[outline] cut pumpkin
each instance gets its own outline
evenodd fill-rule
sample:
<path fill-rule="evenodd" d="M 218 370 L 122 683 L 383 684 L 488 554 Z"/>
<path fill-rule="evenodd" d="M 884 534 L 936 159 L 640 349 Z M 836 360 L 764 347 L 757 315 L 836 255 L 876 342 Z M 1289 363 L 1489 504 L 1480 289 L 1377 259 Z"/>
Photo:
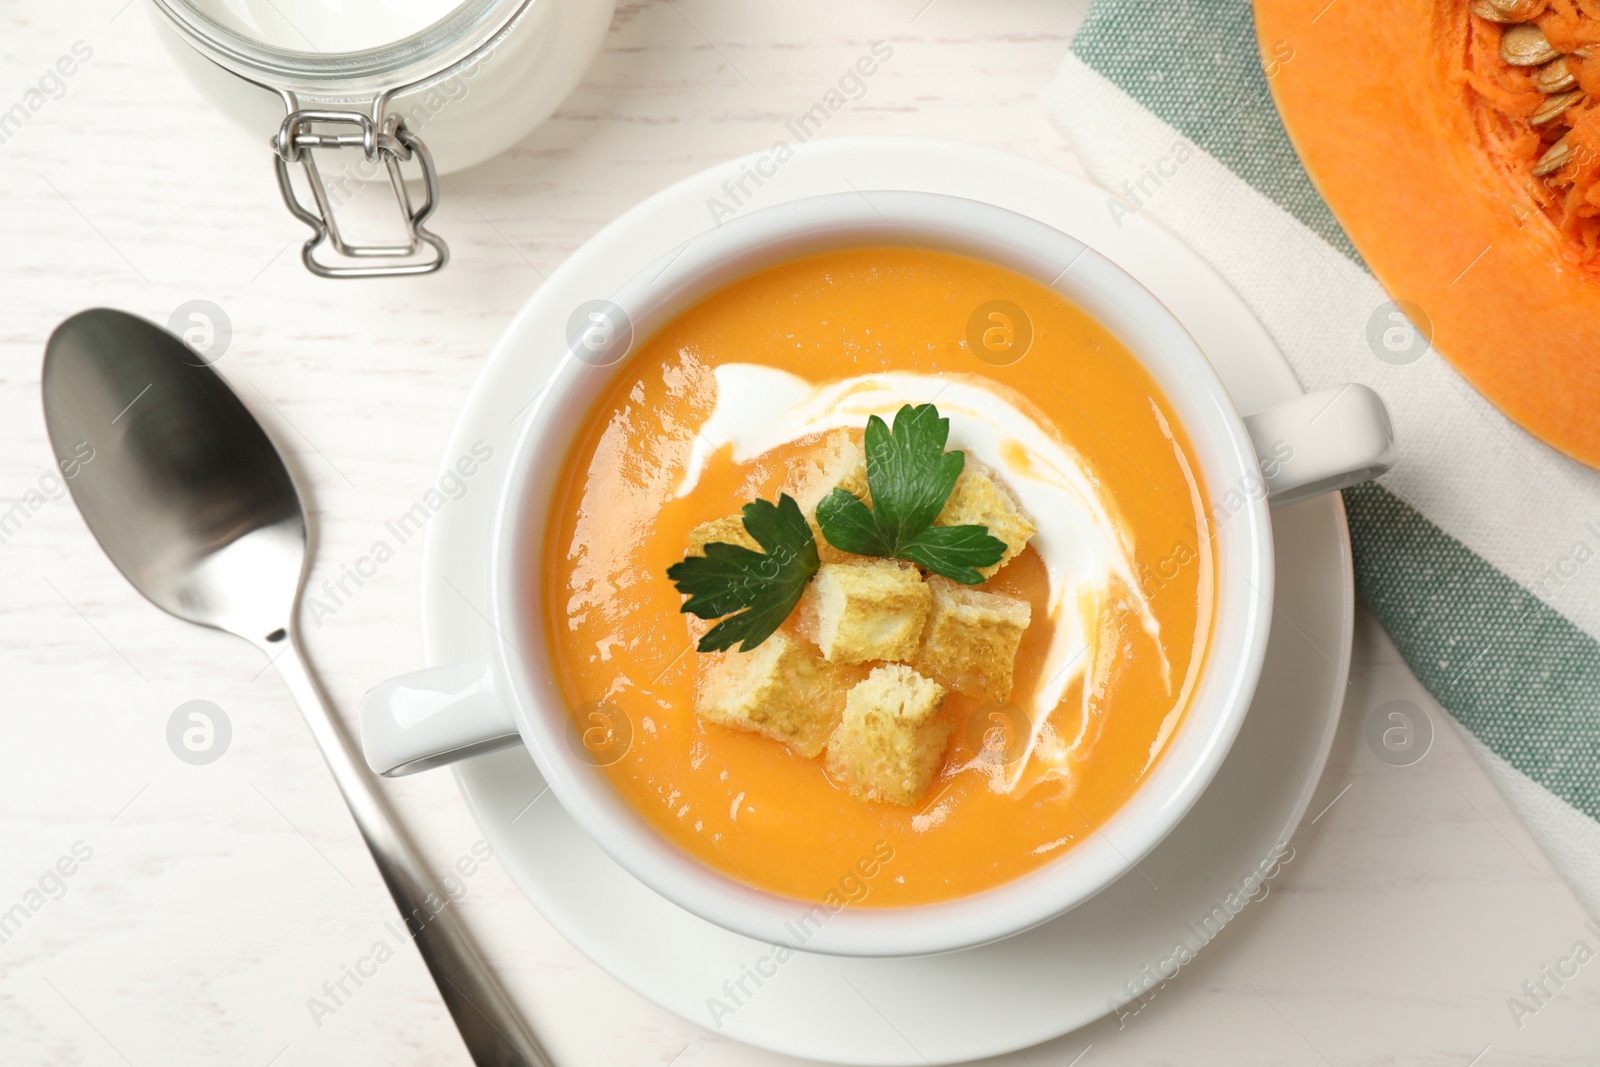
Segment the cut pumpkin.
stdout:
<path fill-rule="evenodd" d="M 1315 184 L 1373 272 L 1393 298 L 1417 305 L 1431 322 L 1433 346 L 1486 397 L 1530 433 L 1581 462 L 1600 468 L 1600 0 L 1255 0 L 1257 30 L 1264 55 L 1291 55 L 1272 65 L 1269 82 L 1287 131 Z"/>

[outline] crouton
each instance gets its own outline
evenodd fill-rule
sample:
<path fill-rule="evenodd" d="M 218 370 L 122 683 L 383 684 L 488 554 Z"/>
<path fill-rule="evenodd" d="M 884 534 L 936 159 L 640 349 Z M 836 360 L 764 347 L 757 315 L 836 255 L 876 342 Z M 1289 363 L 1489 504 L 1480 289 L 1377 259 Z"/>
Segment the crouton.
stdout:
<path fill-rule="evenodd" d="M 839 667 L 823 662 L 779 630 L 750 652 L 726 652 L 702 672 L 696 687 L 694 710 L 701 719 L 729 727 L 759 733 L 783 742 L 805 758 L 817 757 L 841 720 L 847 691 L 862 678 L 863 669 Z"/>
<path fill-rule="evenodd" d="M 987 527 L 990 534 L 1004 542 L 1006 547 L 1000 561 L 979 571 L 988 579 L 1014 557 L 1022 552 L 1037 529 L 1021 508 L 1010 491 L 991 469 L 975 459 L 968 452 L 963 470 L 948 500 L 935 521 L 936 526 L 981 525 Z"/>
<path fill-rule="evenodd" d="M 879 660 L 908 660 L 915 654 L 932 604 L 932 596 L 917 567 L 904 561 L 870 558 L 852 558 L 849 562 L 823 563 L 802 596 L 801 625 L 829 662 L 851 664 Z"/>
<path fill-rule="evenodd" d="M 791 493 L 809 516 L 817 504 L 835 488 L 842 488 L 870 504 L 864 451 L 846 429 L 836 429 L 826 434 L 820 445 L 808 455 L 805 462 L 791 479 Z"/>
<path fill-rule="evenodd" d="M 760 552 L 760 546 L 748 533 L 743 524 L 742 512 L 701 524 L 691 530 L 689 536 L 689 553 L 703 555 L 706 543 L 723 542 L 742 546 Z"/>
<path fill-rule="evenodd" d="M 827 772 L 859 799 L 909 805 L 923 798 L 940 763 L 952 728 L 949 717 L 939 714 L 945 695 L 945 688 L 901 663 L 878 667 L 847 692 L 842 719 L 828 742 Z"/>
<path fill-rule="evenodd" d="M 914 664 L 920 672 L 961 693 L 1002 702 L 1009 698 L 1012 687 L 1014 660 L 1022 636 L 1031 620 L 1031 606 L 1024 600 L 964 585 L 936 575 L 927 578 L 933 602 Z"/>
<path fill-rule="evenodd" d="M 846 430 L 838 429 L 828 433 L 790 480 L 787 490 L 795 499 L 811 527 L 819 549 L 819 558 L 825 562 L 836 562 L 852 557 L 829 544 L 816 523 L 815 512 L 818 504 L 836 488 L 842 488 L 870 505 L 864 452 Z"/>

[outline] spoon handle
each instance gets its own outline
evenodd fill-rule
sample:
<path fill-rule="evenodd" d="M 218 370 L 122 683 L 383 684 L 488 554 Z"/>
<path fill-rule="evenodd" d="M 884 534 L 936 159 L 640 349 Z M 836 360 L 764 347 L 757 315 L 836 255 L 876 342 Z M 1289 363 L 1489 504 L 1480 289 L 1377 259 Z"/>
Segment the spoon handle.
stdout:
<path fill-rule="evenodd" d="M 427 871 L 334 713 L 302 650 L 297 634 L 291 630 L 285 645 L 266 646 L 276 666 L 305 719 L 371 853 L 458 1028 L 472 1060 L 479 1067 L 553 1067 L 552 1062 L 487 967 L 447 898 Z"/>

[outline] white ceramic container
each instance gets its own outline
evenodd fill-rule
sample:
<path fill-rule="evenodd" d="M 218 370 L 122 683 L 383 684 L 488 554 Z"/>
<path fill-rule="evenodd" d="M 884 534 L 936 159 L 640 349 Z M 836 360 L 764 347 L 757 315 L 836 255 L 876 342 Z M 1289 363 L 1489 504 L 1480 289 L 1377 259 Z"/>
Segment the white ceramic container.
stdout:
<path fill-rule="evenodd" d="M 544 121 L 574 87 L 598 50 L 610 23 L 615 0 L 471 0 L 432 7 L 411 1 L 412 10 L 443 11 L 442 18 L 405 33 L 416 22 L 386 14 L 390 4 L 366 0 L 374 15 L 368 29 L 348 15 L 362 3 L 329 4 L 328 0 L 302 0 L 274 22 L 265 17 L 287 6 L 258 0 L 148 0 L 159 35 L 177 63 L 210 103 L 273 149 L 282 192 L 292 212 L 314 230 L 301 256 L 311 271 L 334 278 L 437 271 L 449 259 L 446 244 L 424 226 L 438 196 L 437 176 L 475 165 L 504 151 Z M 387 171 L 408 229 L 402 241 L 379 245 L 352 242 L 339 230 L 336 211 L 352 183 L 384 178 Z M 290 180 L 293 163 L 304 169 L 304 180 Z M 422 189 L 418 199 L 405 188 L 407 179 Z M 322 169 L 312 153 L 325 156 Z"/>
<path fill-rule="evenodd" d="M 805 951 L 860 956 L 905 956 L 949 951 L 1001 939 L 1042 923 L 1090 898 L 1130 869 L 1175 827 L 1210 782 L 1239 729 L 1261 670 L 1271 620 L 1274 570 L 1269 503 L 1291 502 L 1370 478 L 1390 466 L 1395 447 L 1386 410 L 1377 395 L 1357 384 L 1317 392 L 1243 419 L 1193 339 L 1154 296 L 1112 262 L 1075 239 L 1030 218 L 970 200 L 925 193 L 878 192 L 813 197 L 750 213 L 698 236 L 649 267 L 597 306 L 607 329 L 568 329 L 568 347 L 548 387 L 530 407 L 498 494 L 490 567 L 490 620 L 501 638 L 493 655 L 393 679 L 374 689 L 362 704 L 362 737 L 368 763 L 382 774 L 408 773 L 515 743 L 526 743 L 556 797 L 584 830 L 623 867 L 663 896 L 711 922 L 770 944 L 801 946 L 794 932 L 810 905 L 738 883 L 680 852 L 630 807 L 571 736 L 570 710 L 553 685 L 542 611 L 545 577 L 538 568 L 550 502 L 571 438 L 632 345 L 699 299 L 735 279 L 799 256 L 870 244 L 909 244 L 979 257 L 1046 284 L 1082 307 L 1117 335 L 1157 381 L 1188 433 L 1211 498 L 1218 595 L 1206 664 L 1181 724 L 1138 790 L 1097 833 L 1041 868 L 994 889 L 938 904 L 899 908 L 843 909 L 804 937 Z"/>

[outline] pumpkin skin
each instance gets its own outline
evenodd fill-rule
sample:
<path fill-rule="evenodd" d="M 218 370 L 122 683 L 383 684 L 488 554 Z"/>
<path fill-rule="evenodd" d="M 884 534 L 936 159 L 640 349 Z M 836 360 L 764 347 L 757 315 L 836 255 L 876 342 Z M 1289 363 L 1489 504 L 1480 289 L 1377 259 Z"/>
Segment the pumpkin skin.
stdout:
<path fill-rule="evenodd" d="M 1568 240 L 1523 189 L 1486 148 L 1474 122 L 1474 110 L 1487 106 L 1460 78 L 1470 22 L 1464 0 L 1255 0 L 1257 32 L 1264 56 L 1288 42 L 1293 57 L 1270 66 L 1269 84 L 1288 134 L 1314 183 L 1373 272 L 1392 297 L 1417 304 L 1432 322 L 1434 347 L 1482 394 L 1531 434 L 1580 462 L 1600 469 L 1600 280 L 1567 254 Z"/>

